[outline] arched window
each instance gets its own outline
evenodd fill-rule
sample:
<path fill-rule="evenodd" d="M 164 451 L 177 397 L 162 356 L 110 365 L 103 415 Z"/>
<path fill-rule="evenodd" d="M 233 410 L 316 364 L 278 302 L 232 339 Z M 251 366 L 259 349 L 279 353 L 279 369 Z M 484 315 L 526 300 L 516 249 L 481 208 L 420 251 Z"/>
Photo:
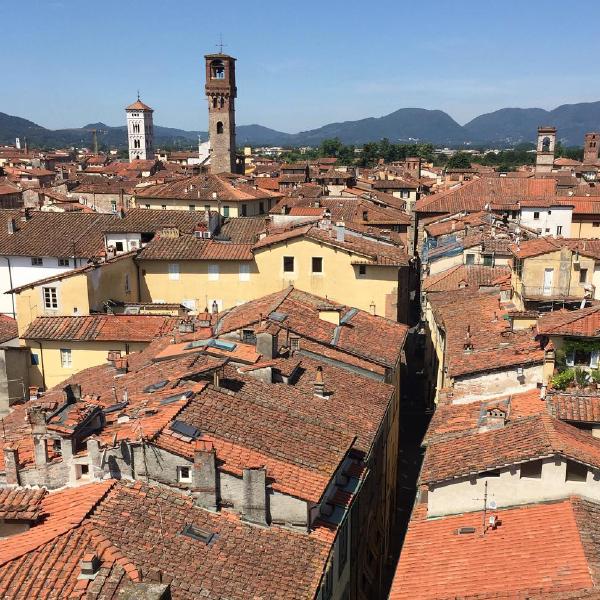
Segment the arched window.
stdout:
<path fill-rule="evenodd" d="M 220 97 L 219 102 L 220 108 L 223 108 L 224 106 L 224 98 L 222 97 Z"/>
<path fill-rule="evenodd" d="M 214 79 L 225 79 L 225 66 L 222 60 L 215 59 L 211 63 L 211 77 Z"/>
<path fill-rule="evenodd" d="M 551 141 L 549 137 L 545 137 L 542 141 L 542 151 L 545 152 L 549 152 L 550 150 L 550 145 Z"/>
<path fill-rule="evenodd" d="M 218 123 L 217 121 L 217 134 L 222 134 L 224 129 L 223 124 L 220 120 Z"/>
<path fill-rule="evenodd" d="M 217 108 L 217 97 L 213 97 L 212 102 L 212 106 L 213 108 Z"/>

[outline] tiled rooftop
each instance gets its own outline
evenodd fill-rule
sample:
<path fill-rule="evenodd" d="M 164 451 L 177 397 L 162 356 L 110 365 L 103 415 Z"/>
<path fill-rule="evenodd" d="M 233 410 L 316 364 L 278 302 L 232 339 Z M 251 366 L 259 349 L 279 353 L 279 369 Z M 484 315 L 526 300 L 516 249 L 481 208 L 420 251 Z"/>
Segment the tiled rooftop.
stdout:
<path fill-rule="evenodd" d="M 574 499 L 495 511 L 500 524 L 482 535 L 483 513 L 477 512 L 430 520 L 413 517 L 406 537 L 389 598 L 393 600 L 434 600 L 457 598 L 471 599 L 496 598 L 597 598 L 599 594 L 598 557 L 600 550 L 597 533 L 600 529 L 600 512 L 597 506 L 584 500 Z M 475 533 L 457 533 L 459 528 L 474 527 Z"/>

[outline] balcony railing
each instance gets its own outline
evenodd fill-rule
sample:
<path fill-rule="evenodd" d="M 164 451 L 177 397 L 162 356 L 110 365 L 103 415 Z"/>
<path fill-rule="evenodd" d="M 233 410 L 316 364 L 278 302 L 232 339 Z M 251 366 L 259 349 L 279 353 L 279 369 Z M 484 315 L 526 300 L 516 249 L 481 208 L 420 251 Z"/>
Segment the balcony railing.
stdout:
<path fill-rule="evenodd" d="M 591 289 L 585 289 L 582 284 L 568 287 L 560 286 L 537 286 L 521 285 L 521 293 L 522 297 L 531 299 L 535 298 L 550 299 L 580 299 L 593 296 L 593 290 L 591 286 L 586 286 Z"/>

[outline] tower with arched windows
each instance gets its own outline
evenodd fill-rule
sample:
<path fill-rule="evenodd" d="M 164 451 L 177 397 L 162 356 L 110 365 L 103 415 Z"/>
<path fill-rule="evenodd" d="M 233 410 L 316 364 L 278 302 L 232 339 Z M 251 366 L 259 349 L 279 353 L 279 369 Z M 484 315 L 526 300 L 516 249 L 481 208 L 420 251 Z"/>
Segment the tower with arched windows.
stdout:
<path fill-rule="evenodd" d="M 556 137 L 556 127 L 539 127 L 538 130 L 536 156 L 536 160 L 535 173 L 548 173 L 552 172 L 554 161 Z"/>
<path fill-rule="evenodd" d="M 235 80 L 235 58 L 222 53 L 205 55 L 206 77 L 205 93 L 208 101 L 210 153 L 210 167 L 212 173 L 235 172 L 236 168 L 235 113 L 235 99 L 237 95 L 237 90 Z"/>
<path fill-rule="evenodd" d="M 126 107 L 129 154 L 130 162 L 137 159 L 145 160 L 150 159 L 154 159 L 153 134 L 153 109 L 141 102 L 138 95 L 138 99 L 132 104 Z"/>

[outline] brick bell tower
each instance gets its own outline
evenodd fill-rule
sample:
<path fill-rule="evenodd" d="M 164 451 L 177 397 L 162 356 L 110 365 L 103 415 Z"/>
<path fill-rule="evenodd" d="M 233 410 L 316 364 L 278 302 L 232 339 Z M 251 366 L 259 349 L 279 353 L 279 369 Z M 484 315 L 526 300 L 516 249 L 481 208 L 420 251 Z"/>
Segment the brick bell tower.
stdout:
<path fill-rule="evenodd" d="M 235 110 L 235 100 L 237 93 L 235 78 L 235 58 L 222 53 L 205 55 L 206 79 L 205 92 L 208 101 L 209 123 L 210 161 L 211 173 L 235 172 L 236 168 Z"/>

